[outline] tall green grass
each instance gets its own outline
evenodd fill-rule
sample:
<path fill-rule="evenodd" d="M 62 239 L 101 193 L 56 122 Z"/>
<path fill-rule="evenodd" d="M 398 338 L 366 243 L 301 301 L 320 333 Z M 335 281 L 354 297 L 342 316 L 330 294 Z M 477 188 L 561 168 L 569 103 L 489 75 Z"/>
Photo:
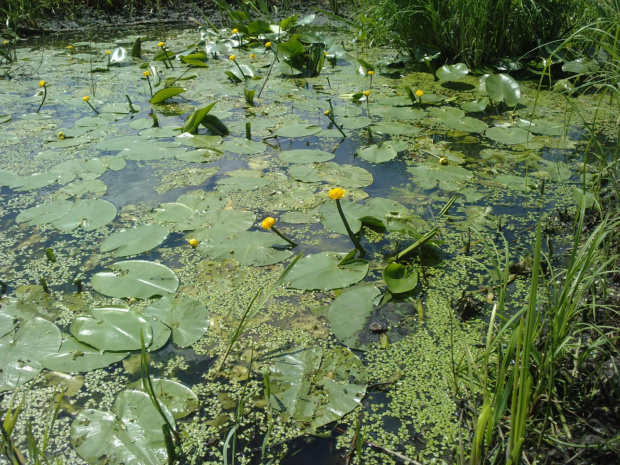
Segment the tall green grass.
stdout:
<path fill-rule="evenodd" d="M 498 278 L 498 296 L 490 320 L 484 349 L 480 355 L 467 351 L 466 370 L 458 370 L 457 380 L 465 384 L 470 412 L 474 412 L 471 422 L 471 440 L 468 448 L 463 444 L 460 451 L 462 464 L 468 454 L 470 465 L 496 463 L 519 464 L 525 454 L 532 464 L 542 443 L 550 441 L 553 435 L 550 429 L 551 424 L 565 424 L 562 406 L 569 394 L 580 390 L 580 377 L 589 376 L 589 368 L 603 350 L 615 350 L 612 341 L 616 328 L 608 328 L 599 324 L 600 314 L 615 311 L 605 303 L 605 284 L 611 272 L 618 272 L 619 254 L 609 252 L 615 233 L 620 227 L 620 217 L 604 219 L 586 238 L 582 237 L 586 208 L 582 203 L 567 267 L 561 271 L 556 271 L 549 265 L 550 273 L 541 273 L 541 263 L 548 259 L 542 251 L 541 224 L 537 228 L 536 240 L 533 250 L 533 265 L 527 304 L 512 316 L 507 313 L 508 251 L 502 267 L 497 250 L 491 255 Z M 589 343 L 585 342 L 591 334 L 596 334 L 595 340 Z"/>
<path fill-rule="evenodd" d="M 370 35 L 382 37 L 415 58 L 419 58 L 420 49 L 430 48 L 441 52 L 440 62 L 466 62 L 470 67 L 481 64 L 489 64 L 506 57 L 520 57 L 541 45 L 567 36 L 576 28 L 586 12 L 590 2 L 579 0 L 564 2 L 545 0 L 516 1 L 512 0 L 382 0 L 376 1 L 363 0 L 363 9 L 366 14 L 370 13 L 376 20 Z"/>

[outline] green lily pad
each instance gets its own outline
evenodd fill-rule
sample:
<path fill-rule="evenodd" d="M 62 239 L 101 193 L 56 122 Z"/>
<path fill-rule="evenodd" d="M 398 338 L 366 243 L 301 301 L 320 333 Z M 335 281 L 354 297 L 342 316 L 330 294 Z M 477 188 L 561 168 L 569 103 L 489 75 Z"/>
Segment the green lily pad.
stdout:
<path fill-rule="evenodd" d="M 202 163 L 207 163 L 212 162 L 221 158 L 225 154 L 219 150 L 212 148 L 205 148 L 182 153 L 177 155 L 176 154 L 176 159 L 189 162 Z"/>
<path fill-rule="evenodd" d="M 199 406 L 199 400 L 197 395 L 188 387 L 178 382 L 166 379 L 153 378 L 152 381 L 153 388 L 155 395 L 161 404 L 165 406 L 175 419 L 181 419 L 198 410 Z M 140 390 L 143 388 L 141 379 L 140 380 L 128 386 Z"/>
<path fill-rule="evenodd" d="M 177 297 L 167 296 L 164 297 L 145 309 L 145 314 L 162 322 L 172 330 L 172 337 L 175 344 L 181 347 L 187 347 L 198 341 L 208 330 L 210 325 L 209 312 L 205 305 L 193 298 L 185 295 L 175 296 Z"/>
<path fill-rule="evenodd" d="M 186 91 L 186 89 L 178 87 L 167 87 L 156 92 L 153 96 L 150 101 L 151 104 L 156 104 L 161 103 L 168 99 L 180 94 Z"/>
<path fill-rule="evenodd" d="M 301 182 L 324 182 L 334 186 L 338 186 L 346 188 L 350 188 L 365 187 L 371 185 L 373 181 L 372 175 L 365 169 L 351 165 L 342 165 L 332 162 L 324 162 L 326 163 L 315 165 L 293 165 L 289 170 L 289 175 L 294 179 Z"/>
<path fill-rule="evenodd" d="M 96 229 L 105 225 L 114 219 L 117 213 L 116 207 L 111 203 L 107 201 L 99 199 L 87 199 L 76 201 L 69 213 L 52 223 L 57 228 L 64 231 L 71 231 L 81 226 L 85 231 L 91 231 Z"/>
<path fill-rule="evenodd" d="M 455 81 L 462 78 L 468 74 L 469 70 L 467 66 L 463 63 L 458 63 L 453 65 L 444 65 L 437 69 L 436 74 L 437 78 L 442 82 L 448 82 Z"/>
<path fill-rule="evenodd" d="M 420 128 L 405 123 L 395 122 L 383 122 L 381 123 L 373 124 L 370 131 L 382 134 L 393 135 L 414 135 L 420 132 Z"/>
<path fill-rule="evenodd" d="M 454 129 L 458 131 L 467 132 L 472 132 L 479 133 L 484 131 L 488 129 L 488 125 L 483 121 L 474 118 L 468 117 L 461 118 L 449 118 L 444 120 L 443 123 L 450 128 Z"/>
<path fill-rule="evenodd" d="M 152 332 L 150 323 L 136 312 L 131 311 L 127 308 L 111 306 L 104 308 L 94 308 L 91 313 L 93 317 L 78 317 L 73 320 L 70 329 L 73 336 L 79 341 L 100 350 L 109 351 L 126 351 L 137 350 L 141 348 L 140 334 L 142 330 L 146 347 L 151 344 Z"/>
<path fill-rule="evenodd" d="M 120 361 L 130 354 L 127 352 L 103 352 L 92 347 L 81 343 L 72 337 L 63 340 L 58 353 L 47 355 L 41 359 L 42 366 L 47 369 L 66 373 L 89 372 L 99 368 L 103 368 Z"/>
<path fill-rule="evenodd" d="M 460 105 L 461 109 L 467 112 L 484 112 L 489 104 L 489 99 L 485 97 L 469 102 L 463 103 Z"/>
<path fill-rule="evenodd" d="M 514 107 L 519 103 L 521 94 L 518 82 L 510 76 L 505 74 L 494 74 L 487 76 L 484 82 L 489 97 L 498 102 L 505 102 L 507 106 Z"/>
<path fill-rule="evenodd" d="M 77 453 L 88 463 L 100 463 L 103 456 L 107 465 L 123 465 L 130 464 L 153 465 L 163 465 L 169 461 L 162 426 L 166 423 L 145 392 L 131 390 L 127 390 L 120 393 L 117 397 L 115 403 L 116 416 L 109 412 L 91 409 L 81 410 L 71 425 L 71 442 Z M 174 427 L 174 418 L 165 406 L 161 406 L 170 422 Z"/>
<path fill-rule="evenodd" d="M 414 177 L 414 183 L 421 188 L 426 189 L 430 189 L 436 187 L 438 183 L 442 189 L 450 191 L 456 190 L 462 187 L 463 183 L 473 178 L 472 172 L 460 166 L 450 165 L 442 165 L 438 164 L 432 166 L 428 165 L 421 165 L 407 169 Z"/>
<path fill-rule="evenodd" d="M 397 263 L 393 263 L 386 266 L 383 271 L 383 278 L 390 292 L 398 294 L 408 292 L 412 290 L 417 286 L 418 280 L 418 274 L 417 270 L 407 270 L 407 268 L 401 264 Z"/>
<path fill-rule="evenodd" d="M 332 153 L 316 149 L 298 149 L 296 150 L 281 151 L 280 155 L 280 159 L 289 163 L 315 163 L 327 161 L 332 159 L 336 156 Z"/>
<path fill-rule="evenodd" d="M 155 296 L 163 296 L 176 292 L 179 282 L 175 273 L 166 266 L 156 263 L 138 260 L 117 262 L 108 266 L 110 270 L 95 274 L 92 279 L 92 286 L 99 293 L 112 297 L 145 299 Z"/>
<path fill-rule="evenodd" d="M 497 142 L 508 145 L 524 144 L 531 141 L 533 135 L 528 131 L 518 127 L 512 127 L 508 128 L 502 127 L 493 127 L 486 130 L 485 135 L 489 138 Z"/>
<path fill-rule="evenodd" d="M 521 191 L 525 191 L 537 188 L 536 183 L 530 178 L 523 177 L 512 175 L 500 175 L 496 177 L 495 181 L 505 186 L 511 190 Z"/>
<path fill-rule="evenodd" d="M 10 315 L 4 313 L 0 313 L 0 337 L 4 336 L 15 329 L 19 323 L 18 319 Z"/>
<path fill-rule="evenodd" d="M 16 222 L 19 223 L 27 222 L 31 226 L 39 225 L 53 222 L 67 215 L 73 206 L 72 201 L 59 200 L 41 204 L 23 211 L 16 218 Z"/>
<path fill-rule="evenodd" d="M 61 333 L 57 326 L 50 322 L 39 317 L 35 317 L 20 324 L 15 332 L 11 331 L 0 338 L 0 365 L 2 369 L 0 373 L 0 392 L 14 389 L 34 378 L 43 368 L 40 361 L 43 357 L 57 352 L 61 342 Z"/>
<path fill-rule="evenodd" d="M 266 150 L 266 146 L 263 142 L 253 141 L 241 138 L 232 138 L 222 143 L 220 147 L 221 149 L 232 153 L 249 155 L 262 153 Z"/>
<path fill-rule="evenodd" d="M 270 369 L 271 388 L 269 401 L 273 409 L 285 420 L 291 420 L 306 423 L 312 431 L 339 419 L 357 407 L 365 395 L 368 379 L 368 375 L 361 361 L 346 348 L 338 348 L 327 350 L 316 347 L 298 349 L 281 355 L 275 358 Z"/>
<path fill-rule="evenodd" d="M 247 230 L 255 223 L 256 219 L 255 213 L 249 211 L 229 210 L 216 210 L 203 213 L 198 212 L 185 220 L 177 223 L 175 230 L 184 231 L 194 230 L 193 237 L 200 240 L 209 240 L 223 234 L 228 235 Z"/>
<path fill-rule="evenodd" d="M 382 163 L 394 159 L 397 155 L 397 151 L 394 146 L 391 142 L 382 142 L 379 146 L 375 145 L 359 149 L 356 153 L 359 157 L 367 161 L 374 163 Z"/>
<path fill-rule="evenodd" d="M 310 255 L 301 259 L 291 270 L 287 278 L 290 288 L 310 290 L 329 290 L 347 287 L 360 281 L 366 276 L 369 268 L 368 262 L 364 260 L 355 260 L 339 266 L 345 254 L 330 252 L 325 252 L 317 254 Z"/>
<path fill-rule="evenodd" d="M 66 183 L 72 181 L 75 177 L 75 175 L 58 173 L 50 171 L 46 173 L 39 173 L 14 180 L 9 186 L 18 191 L 25 191 L 38 189 L 49 186 L 56 183 Z"/>
<path fill-rule="evenodd" d="M 154 209 L 150 216 L 161 221 L 177 223 L 188 219 L 194 214 L 195 210 L 184 204 L 176 202 L 178 203 L 169 203 L 161 204 L 160 207 Z"/>
<path fill-rule="evenodd" d="M 19 179 L 19 176 L 15 173 L 11 171 L 4 170 L 0 170 L 0 187 L 13 185 L 12 184 Z"/>
<path fill-rule="evenodd" d="M 530 120 L 519 119 L 516 123 L 518 127 L 522 128 L 533 133 L 538 134 L 553 136 L 562 136 L 566 133 L 566 128 L 564 124 L 560 123 L 556 123 L 544 120 L 536 119 L 529 121 Z"/>
<path fill-rule="evenodd" d="M 329 308 L 328 317 L 331 330 L 338 339 L 341 342 L 348 347 L 360 350 L 367 350 L 367 345 L 360 341 L 360 334 L 368 330 L 368 321 L 375 308 L 374 301 L 381 293 L 377 288 L 369 284 L 364 284 L 344 292 L 332 302 Z"/>
<path fill-rule="evenodd" d="M 168 227 L 160 225 L 151 225 L 139 226 L 135 228 L 123 230 L 110 236 L 102 242 L 100 248 L 101 252 L 108 252 L 114 250 L 114 257 L 122 257 L 146 252 L 162 244 L 164 240 L 168 237 L 170 231 Z"/>
<path fill-rule="evenodd" d="M 55 199 L 64 200 L 72 198 L 81 198 L 88 194 L 91 194 L 96 197 L 104 195 L 107 191 L 107 185 L 98 179 L 70 183 L 58 190 L 54 197 Z"/>
<path fill-rule="evenodd" d="M 249 191 L 268 186 L 273 181 L 272 177 L 262 172 L 250 170 L 234 170 L 227 173 L 228 177 L 220 179 L 216 182 L 219 190 L 224 191 Z"/>
<path fill-rule="evenodd" d="M 197 249 L 203 255 L 213 260 L 222 260 L 231 258 L 239 262 L 243 266 L 264 266 L 274 264 L 289 258 L 293 253 L 289 250 L 283 248 L 288 246 L 288 243 L 274 234 L 269 233 L 242 231 L 228 237 L 222 234 L 218 234 L 216 238 L 203 242 L 201 242 Z"/>
<path fill-rule="evenodd" d="M 276 136 L 281 137 L 290 138 L 305 137 L 319 133 L 322 129 L 321 127 L 312 124 L 302 123 L 296 123 L 284 126 L 276 130 Z"/>

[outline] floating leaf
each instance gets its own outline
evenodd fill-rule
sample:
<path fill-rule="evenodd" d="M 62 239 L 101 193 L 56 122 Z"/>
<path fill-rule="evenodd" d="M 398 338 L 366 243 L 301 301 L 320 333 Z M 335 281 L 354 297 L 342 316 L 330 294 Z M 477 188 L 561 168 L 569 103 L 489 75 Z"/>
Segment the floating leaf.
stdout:
<path fill-rule="evenodd" d="M 167 408 L 176 419 L 181 419 L 198 410 L 199 406 L 199 400 L 197 395 L 189 388 L 181 383 L 166 379 L 153 378 L 152 382 L 154 393 L 159 402 Z M 131 388 L 135 384 L 137 389 L 142 390 L 142 380 L 132 383 Z"/>
<path fill-rule="evenodd" d="M 106 367 L 112 364 L 120 361 L 130 354 L 127 352 L 103 352 L 90 346 L 81 343 L 71 336 L 63 341 L 58 353 L 50 354 L 41 359 L 42 366 L 50 370 L 68 373 L 87 372 Z"/>
<path fill-rule="evenodd" d="M 146 252 L 160 245 L 167 238 L 170 231 L 168 227 L 160 225 L 146 225 L 134 228 L 123 230 L 110 236 L 102 242 L 100 248 L 101 252 L 108 252 L 114 250 L 114 257 L 122 257 Z"/>
<path fill-rule="evenodd" d="M 110 271 L 101 272 L 94 275 L 92 279 L 92 286 L 99 293 L 112 297 L 145 299 L 155 296 L 164 296 L 177 291 L 179 281 L 175 273 L 166 266 L 156 263 L 138 260 L 117 262 L 108 266 Z"/>
<path fill-rule="evenodd" d="M 19 176 L 15 173 L 11 171 L 4 170 L 0 170 L 0 187 L 5 186 L 9 186 L 19 179 Z"/>
<path fill-rule="evenodd" d="M 386 266 L 383 271 L 383 278 L 390 292 L 398 294 L 408 292 L 412 290 L 417 286 L 418 280 L 418 275 L 417 270 L 407 270 L 407 268 L 401 264 L 397 263 L 393 263 Z"/>
<path fill-rule="evenodd" d="M 153 96 L 150 101 L 151 104 L 157 104 L 163 102 L 168 99 L 175 96 L 180 94 L 186 91 L 186 89 L 179 87 L 168 87 L 160 90 L 156 92 Z"/>
<path fill-rule="evenodd" d="M 285 420 L 293 420 L 307 424 L 313 430 L 341 418 L 359 405 L 365 394 L 368 381 L 368 375 L 361 361 L 347 349 L 339 348 L 324 350 L 318 347 L 293 350 L 274 358 L 270 371 L 271 388 L 269 401 L 274 411 L 279 413 Z"/>
<path fill-rule="evenodd" d="M 375 309 L 374 301 L 381 293 L 377 288 L 369 284 L 364 284 L 344 292 L 332 302 L 329 308 L 328 317 L 331 329 L 338 340 L 348 347 L 361 350 L 365 350 L 368 346 L 360 340 L 360 335 L 368 330 L 368 321 L 370 317 Z"/>
<path fill-rule="evenodd" d="M 500 143 L 509 145 L 524 144 L 528 142 L 532 139 L 532 134 L 528 131 L 524 129 L 516 127 L 505 128 L 503 127 L 493 127 L 485 130 L 485 135 L 489 138 Z"/>
<path fill-rule="evenodd" d="M 99 199 L 80 200 L 75 202 L 70 212 L 52 223 L 55 227 L 64 231 L 71 231 L 81 226 L 84 230 L 89 231 L 96 229 L 105 225 L 115 218 L 117 211 L 115 206 L 111 203 L 107 201 Z"/>
<path fill-rule="evenodd" d="M 392 142 L 382 142 L 379 146 L 375 145 L 359 149 L 356 153 L 359 157 L 367 161 L 374 163 L 382 163 L 393 159 L 397 156 L 397 152 Z"/>
<path fill-rule="evenodd" d="M 324 252 L 318 254 L 310 255 L 301 259 L 290 272 L 287 278 L 290 288 L 310 290 L 320 289 L 321 290 L 327 290 L 347 287 L 360 281 L 366 276 L 369 268 L 368 262 L 364 260 L 355 260 L 342 265 L 340 263 L 345 255 L 333 252 Z"/>
<path fill-rule="evenodd" d="M 152 334 L 150 323 L 138 313 L 123 307 L 110 306 L 105 308 L 94 308 L 91 312 L 92 317 L 77 317 L 72 323 L 70 329 L 73 336 L 79 341 L 100 350 L 109 351 L 126 351 L 137 350 L 141 348 L 141 340 L 140 335 L 142 331 L 146 347 L 151 344 Z"/>
<path fill-rule="evenodd" d="M 279 137 L 286 137 L 290 138 L 305 137 L 319 133 L 323 129 L 319 126 L 305 123 L 296 123 L 284 126 L 276 130 L 276 135 Z"/>
<path fill-rule="evenodd" d="M 181 347 L 187 347 L 198 341 L 208 330 L 210 325 L 209 312 L 204 304 L 191 297 L 184 295 L 174 297 L 170 296 L 164 297 L 145 309 L 145 314 L 162 322 L 172 330 L 172 337 L 175 344 Z"/>
<path fill-rule="evenodd" d="M 231 258 L 237 261 L 243 266 L 265 266 L 280 262 L 290 257 L 292 252 L 284 248 L 289 244 L 276 235 L 269 233 L 242 231 L 228 237 L 224 235 L 220 234 L 215 238 L 200 244 L 197 250 L 202 254 L 213 260 L 222 260 Z"/>
<path fill-rule="evenodd" d="M 486 97 L 469 102 L 463 103 L 460 105 L 461 109 L 467 112 L 480 112 L 485 111 L 489 103 L 489 99 Z"/>
<path fill-rule="evenodd" d="M 168 462 L 168 457 L 165 440 L 162 428 L 165 422 L 147 394 L 141 391 L 127 390 L 120 393 L 117 397 L 114 405 L 116 412 L 116 416 L 109 412 L 91 409 L 81 410 L 71 425 L 71 442 L 77 453 L 88 463 L 99 463 L 102 457 L 105 457 L 105 464 L 112 465 L 138 464 L 145 465 L 163 465 Z M 165 406 L 161 406 L 170 423 L 174 426 L 174 418 Z"/>
<path fill-rule="evenodd" d="M 233 138 L 228 140 L 221 144 L 221 149 L 234 153 L 241 154 L 246 154 L 248 155 L 261 153 L 266 150 L 266 145 L 261 142 L 255 141 L 239 138 Z"/>
<path fill-rule="evenodd" d="M 279 156 L 284 161 L 291 163 L 315 163 L 324 162 L 332 159 L 336 156 L 332 153 L 316 149 L 298 149 L 296 150 L 281 151 Z"/>
<path fill-rule="evenodd" d="M 318 165 L 293 165 L 289 170 L 289 175 L 294 179 L 301 182 L 325 182 L 331 185 L 349 188 L 365 187 L 371 185 L 373 181 L 372 175 L 365 169 L 351 165 L 340 165 L 334 162 L 326 162 Z"/>
<path fill-rule="evenodd" d="M 35 317 L 27 321 L 19 324 L 16 332 L 10 332 L 0 338 L 0 387 L 0 392 L 14 389 L 35 377 L 43 368 L 40 361 L 43 357 L 57 352 L 61 342 L 61 333 L 57 326 L 50 322 L 39 317 Z"/>
<path fill-rule="evenodd" d="M 27 222 L 31 226 L 39 225 L 53 222 L 65 216 L 70 211 L 73 206 L 71 201 L 60 200 L 41 204 L 23 211 L 16 217 L 16 222 L 19 223 Z"/>

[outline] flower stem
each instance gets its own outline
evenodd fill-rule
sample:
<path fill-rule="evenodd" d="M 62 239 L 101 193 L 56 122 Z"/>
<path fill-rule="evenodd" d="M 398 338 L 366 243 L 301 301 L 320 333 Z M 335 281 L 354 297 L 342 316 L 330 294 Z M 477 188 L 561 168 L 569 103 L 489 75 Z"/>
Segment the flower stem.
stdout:
<path fill-rule="evenodd" d="M 94 112 L 98 115 L 99 113 L 90 102 L 91 101 L 86 101 L 86 102 Z"/>
<path fill-rule="evenodd" d="M 241 74 L 242 79 L 245 80 L 246 78 L 246 77 L 244 73 L 240 67 L 236 60 L 233 60 L 235 64 L 239 70 Z"/>
<path fill-rule="evenodd" d="M 147 76 L 147 81 L 149 86 L 151 98 L 153 97 L 153 92 L 152 85 L 150 81 L 150 78 L 147 74 L 146 78 Z"/>
<path fill-rule="evenodd" d="M 336 199 L 336 205 L 346 230 L 348 234 L 354 245 L 360 253 L 360 257 L 364 257 L 366 253 L 365 249 L 362 247 L 357 238 L 350 228 L 343 211 L 340 203 L 340 199 Z"/>
<path fill-rule="evenodd" d="M 44 91 L 44 95 L 39 107 L 38 108 L 36 111 L 36 113 L 40 113 L 39 112 L 43 105 L 46 99 L 47 93 L 47 87 L 45 86 L 43 86 Z"/>
<path fill-rule="evenodd" d="M 272 230 L 281 238 L 287 242 L 293 247 L 295 247 L 299 245 L 286 237 L 275 228 L 276 227 L 271 227 Z"/>

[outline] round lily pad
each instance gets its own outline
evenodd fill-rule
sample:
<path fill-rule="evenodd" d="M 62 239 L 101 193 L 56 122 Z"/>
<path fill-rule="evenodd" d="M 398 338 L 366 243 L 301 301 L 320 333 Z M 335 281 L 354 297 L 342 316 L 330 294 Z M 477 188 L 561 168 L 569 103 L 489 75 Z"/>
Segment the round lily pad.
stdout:
<path fill-rule="evenodd" d="M 43 357 L 57 352 L 61 342 L 61 333 L 57 326 L 43 318 L 35 317 L 27 321 L 19 324 L 16 331 L 9 332 L 0 338 L 0 379 L 0 392 L 14 389 L 32 379 L 41 371 L 42 367 L 40 361 Z"/>
<path fill-rule="evenodd" d="M 63 341 L 58 353 L 47 355 L 41 359 L 42 366 L 50 370 L 67 373 L 88 372 L 97 369 L 106 367 L 123 359 L 130 353 L 126 352 L 103 352 L 92 347 L 81 343 L 71 336 Z"/>
<path fill-rule="evenodd" d="M 178 382 L 166 379 L 153 378 L 152 383 L 154 392 L 161 405 L 165 406 L 175 419 L 183 418 L 199 409 L 199 400 L 197 395 L 188 387 Z M 128 386 L 142 391 L 142 380 L 135 382 Z"/>
<path fill-rule="evenodd" d="M 124 230 L 114 234 L 106 239 L 101 243 L 100 250 L 103 252 L 108 252 L 114 250 L 114 257 L 122 257 L 142 253 L 150 250 L 160 245 L 168 237 L 170 230 L 167 226 L 152 224 L 154 225 L 146 225 Z"/>
<path fill-rule="evenodd" d="M 57 228 L 64 231 L 71 231 L 81 226 L 85 231 L 92 231 L 107 224 L 115 218 L 117 211 L 115 206 L 111 203 L 105 200 L 99 199 L 86 199 L 77 201 L 73 204 L 71 211 L 64 216 L 53 222 L 53 225 Z"/>
<path fill-rule="evenodd" d="M 319 133 L 323 129 L 319 126 L 305 123 L 294 123 L 289 125 L 284 126 L 276 130 L 276 136 L 281 137 L 290 138 L 305 137 Z"/>
<path fill-rule="evenodd" d="M 289 258 L 293 253 L 285 248 L 289 244 L 274 234 L 259 232 L 242 231 L 233 235 L 229 236 L 220 234 L 216 237 L 208 241 L 202 242 L 197 249 L 200 253 L 213 260 L 223 260 L 228 258 L 232 258 L 244 266 L 264 266 L 274 264 Z"/>
<path fill-rule="evenodd" d="M 485 135 L 489 138 L 497 142 L 509 145 L 524 144 L 532 139 L 532 134 L 527 130 L 517 127 L 503 128 L 505 127 L 493 127 L 486 130 Z"/>
<path fill-rule="evenodd" d="M 360 334 L 368 330 L 368 321 L 375 308 L 374 301 L 381 293 L 377 288 L 369 284 L 365 284 L 356 287 L 343 293 L 333 301 L 329 308 L 328 317 L 331 329 L 338 340 L 348 347 L 363 350 L 367 348 L 366 344 L 360 341 Z"/>
<path fill-rule="evenodd" d="M 346 254 L 331 252 L 324 252 L 318 254 L 310 255 L 301 259 L 291 270 L 286 278 L 289 282 L 288 287 L 297 289 L 314 290 L 316 289 L 325 290 L 335 289 L 347 287 L 360 281 L 366 276 L 369 268 L 368 262 L 364 260 L 354 260 L 342 265 L 340 263 Z"/>
<path fill-rule="evenodd" d="M 140 391 L 128 390 L 120 393 L 115 402 L 116 416 L 109 412 L 91 409 L 85 409 L 79 412 L 71 427 L 71 442 L 77 453 L 88 463 L 99 463 L 102 457 L 105 457 L 105 464 L 112 465 L 140 464 L 145 465 L 163 465 L 168 462 L 168 456 L 162 428 L 165 422 L 147 394 Z M 161 406 L 170 422 L 174 427 L 174 418 L 165 406 Z"/>
<path fill-rule="evenodd" d="M 79 341 L 100 350 L 111 351 L 126 351 L 137 350 L 141 348 L 140 332 L 142 331 L 146 347 L 150 344 L 152 337 L 151 325 L 138 313 L 122 307 L 111 306 L 104 308 L 94 308 L 91 313 L 93 317 L 78 317 L 72 322 L 70 330 L 74 337 Z"/>
<path fill-rule="evenodd" d="M 273 409 L 284 419 L 306 423 L 311 431 L 341 418 L 359 405 L 365 394 L 368 382 L 368 375 L 361 361 L 345 347 L 326 350 L 316 347 L 299 349 L 282 354 L 274 359 L 270 369 L 271 388 L 269 401 Z"/>
<path fill-rule="evenodd" d="M 53 222 L 63 217 L 71 210 L 73 203 L 69 201 L 60 200 L 41 204 L 23 211 L 16 217 L 16 222 L 19 223 L 27 222 L 31 226 L 39 225 Z"/>
<path fill-rule="evenodd" d="M 194 298 L 184 295 L 173 297 L 169 295 L 164 297 L 148 307 L 144 312 L 147 315 L 162 322 L 172 330 L 172 337 L 175 344 L 181 347 L 187 347 L 198 341 L 208 330 L 210 325 L 209 311 L 207 310 L 206 306 Z"/>
<path fill-rule="evenodd" d="M 291 163 L 315 163 L 327 161 L 333 159 L 335 155 L 328 152 L 316 149 L 299 149 L 295 150 L 282 151 L 279 156 L 284 161 Z"/>
<path fill-rule="evenodd" d="M 112 297 L 146 299 L 157 295 L 162 296 L 176 292 L 179 282 L 175 273 L 166 266 L 156 263 L 138 260 L 117 262 L 108 266 L 110 270 L 98 273 L 93 276 L 91 284 L 97 292 Z"/>
<path fill-rule="evenodd" d="M 359 157 L 367 161 L 374 163 L 382 163 L 394 159 L 397 155 L 397 151 L 394 146 L 391 142 L 382 142 L 379 146 L 373 145 L 363 148 L 359 149 L 356 153 Z"/>

